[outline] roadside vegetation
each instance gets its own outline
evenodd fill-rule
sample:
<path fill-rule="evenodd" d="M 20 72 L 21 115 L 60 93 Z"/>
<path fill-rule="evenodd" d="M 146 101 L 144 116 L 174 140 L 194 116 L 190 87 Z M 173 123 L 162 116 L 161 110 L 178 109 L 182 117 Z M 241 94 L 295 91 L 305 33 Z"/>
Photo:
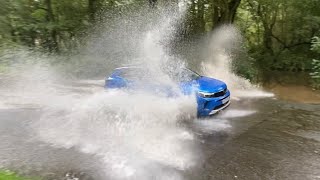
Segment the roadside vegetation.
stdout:
<path fill-rule="evenodd" d="M 22 46 L 34 50 L 55 54 L 72 53 L 79 53 L 79 47 L 85 42 L 85 38 L 90 35 L 92 27 L 109 18 L 105 16 L 108 12 L 112 14 L 122 14 L 128 10 L 137 11 L 148 9 L 153 10 L 169 5 L 178 8 L 181 1 L 189 4 L 185 22 L 181 24 L 179 35 L 178 43 L 189 42 L 203 37 L 222 24 L 234 24 L 242 33 L 244 37 L 244 47 L 249 54 L 237 61 L 235 70 L 238 74 L 254 81 L 261 81 L 269 76 L 273 71 L 282 72 L 310 73 L 310 82 L 316 88 L 320 88 L 319 71 L 319 60 L 320 12 L 320 0 L 279 0 L 275 1 L 265 0 L 202 0 L 192 1 L 184 0 L 180 1 L 176 0 L 170 2 L 162 0 L 66 0 L 62 1 L 54 0 L 8 0 L 0 2 L 0 55 L 6 49 L 12 49 Z M 4 69 L 0 59 L 0 73 Z"/>
<path fill-rule="evenodd" d="M 40 178 L 28 178 L 26 177 L 20 176 L 17 174 L 11 171 L 5 170 L 0 170 L 0 180 L 40 180 Z"/>

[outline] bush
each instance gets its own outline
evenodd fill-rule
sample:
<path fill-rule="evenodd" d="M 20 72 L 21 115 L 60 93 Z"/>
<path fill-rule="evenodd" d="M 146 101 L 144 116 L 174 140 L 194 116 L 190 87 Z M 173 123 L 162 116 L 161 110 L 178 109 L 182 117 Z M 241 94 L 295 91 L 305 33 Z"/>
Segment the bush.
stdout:
<path fill-rule="evenodd" d="M 0 180 L 41 180 L 38 178 L 28 178 L 20 176 L 15 173 L 11 171 L 5 170 L 0 170 Z"/>

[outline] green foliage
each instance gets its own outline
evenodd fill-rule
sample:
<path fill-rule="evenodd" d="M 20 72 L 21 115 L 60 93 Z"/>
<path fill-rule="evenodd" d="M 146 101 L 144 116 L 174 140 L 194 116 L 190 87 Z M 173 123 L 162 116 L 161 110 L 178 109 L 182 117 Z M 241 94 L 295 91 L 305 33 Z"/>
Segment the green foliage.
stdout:
<path fill-rule="evenodd" d="M 219 25 L 226 23 L 235 23 L 242 32 L 246 41 L 245 45 L 251 58 L 247 58 L 239 63 L 235 63 L 235 71 L 245 77 L 252 79 L 257 75 L 256 69 L 263 71 L 277 70 L 284 71 L 309 71 L 316 72 L 317 61 L 319 53 L 320 19 L 320 0 L 227 0 L 223 1 L 219 0 L 183 0 L 184 4 L 189 4 L 186 15 L 186 21 L 182 23 L 177 34 L 181 42 L 200 38 Z M 110 18 L 106 13 L 112 17 L 115 13 L 120 14 L 127 10 L 149 8 L 147 0 L 60 0 L 2 0 L 0 4 L 0 53 L 4 49 L 22 45 L 22 46 L 46 52 L 61 53 L 77 52 L 77 48 L 82 44 L 83 39 L 90 35 L 94 24 L 98 24 L 106 18 Z M 178 0 L 170 1 L 156 0 L 158 7 L 170 3 L 178 9 Z M 312 41 L 312 51 L 310 51 L 311 38 L 318 35 Z"/>
<path fill-rule="evenodd" d="M 252 57 L 248 57 L 245 59 L 241 58 L 240 60 L 234 62 L 233 65 L 235 66 L 234 69 L 235 73 L 251 81 L 255 82 L 257 81 L 257 77 L 258 73 L 256 68 L 254 66 L 255 59 L 251 58 Z"/>
<path fill-rule="evenodd" d="M 86 38 L 94 24 L 102 20 L 104 15 L 103 12 L 113 9 L 114 12 L 120 12 L 122 7 L 129 6 L 141 5 L 141 2 L 149 3 L 148 1 L 138 0 L 79 0 L 65 0 L 61 1 L 53 0 L 7 0 L 5 1 L 0 1 L 0 46 L 11 42 L 26 46 L 32 49 L 42 50 L 46 52 L 69 52 L 76 49 L 81 43 L 82 38 Z"/>
<path fill-rule="evenodd" d="M 310 75 L 312 79 L 313 87 L 317 88 L 315 89 L 320 89 L 320 60 L 314 59 L 312 61 L 312 73 L 311 71 Z M 320 38 L 318 37 L 314 37 L 312 40 L 311 50 L 318 53 L 318 56 L 320 53 Z"/>
<path fill-rule="evenodd" d="M 0 171 L 0 180 L 40 180 L 40 178 L 29 178 L 20 176 L 15 173 L 11 171 L 6 170 L 4 171 Z"/>
<path fill-rule="evenodd" d="M 290 71 L 308 71 L 313 67 L 311 59 L 315 58 L 315 54 L 309 51 L 311 37 L 319 33 L 320 23 L 320 1 L 310 0 L 312 1 L 302 0 L 298 1 L 294 0 L 280 0 L 276 1 L 262 0 L 243 0 L 238 10 L 237 23 L 245 36 L 247 49 L 249 50 L 249 55 L 255 59 L 256 59 L 255 64 L 260 70 L 267 71 L 273 70 Z"/>

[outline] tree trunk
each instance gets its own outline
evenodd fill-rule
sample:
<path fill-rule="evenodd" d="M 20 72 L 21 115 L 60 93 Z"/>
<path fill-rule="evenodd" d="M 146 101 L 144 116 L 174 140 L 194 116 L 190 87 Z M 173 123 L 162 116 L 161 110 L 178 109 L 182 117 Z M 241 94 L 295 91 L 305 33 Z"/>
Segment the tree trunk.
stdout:
<path fill-rule="evenodd" d="M 196 16 L 194 24 L 196 24 L 196 30 L 197 34 L 201 34 L 205 32 L 205 25 L 206 23 L 204 19 L 204 6 L 203 1 L 198 1 L 197 4 L 197 9 Z"/>
<path fill-rule="evenodd" d="M 241 0 L 233 0 L 228 4 L 229 14 L 229 22 L 232 23 L 233 23 L 237 12 L 238 7 L 239 7 Z"/>
<path fill-rule="evenodd" d="M 57 33 L 56 27 L 54 27 L 50 30 L 49 28 L 49 33 L 51 37 L 50 41 L 49 39 L 48 41 L 49 45 L 48 43 L 49 51 L 52 52 L 58 52 L 59 50 L 58 46 L 57 37 L 58 31 Z M 51 0 L 45 0 L 45 2 L 47 13 L 47 19 L 48 23 L 54 24 L 55 22 L 55 18 L 53 13 L 52 4 Z"/>
<path fill-rule="evenodd" d="M 95 17 L 97 9 L 97 0 L 88 0 L 88 7 L 89 19 L 91 23 L 95 22 Z"/>
<path fill-rule="evenodd" d="M 157 0 L 147 0 L 149 1 L 149 5 L 151 8 L 155 8 L 157 3 Z"/>
<path fill-rule="evenodd" d="M 265 26 L 264 28 L 265 30 L 263 36 L 264 45 L 267 52 L 269 52 L 270 55 L 274 55 L 274 53 L 272 45 L 272 29 L 269 29 L 271 28 Z"/>
<path fill-rule="evenodd" d="M 240 4 L 241 0 L 232 0 L 227 2 L 223 1 L 213 0 L 213 14 L 212 20 L 213 22 L 213 27 L 211 28 L 214 28 L 219 25 L 224 24 L 228 24 L 233 23 L 236 15 L 237 10 Z"/>

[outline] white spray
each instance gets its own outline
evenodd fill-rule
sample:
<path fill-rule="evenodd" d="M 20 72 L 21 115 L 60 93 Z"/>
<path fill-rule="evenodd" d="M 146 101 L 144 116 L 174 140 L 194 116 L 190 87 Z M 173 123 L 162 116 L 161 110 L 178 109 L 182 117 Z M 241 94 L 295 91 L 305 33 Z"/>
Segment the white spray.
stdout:
<path fill-rule="evenodd" d="M 235 60 L 234 51 L 238 50 L 243 44 L 242 37 L 240 33 L 234 26 L 230 25 L 221 26 L 214 31 L 211 37 L 209 46 L 207 48 L 205 61 L 202 64 L 202 68 L 203 72 L 207 75 L 225 81 L 232 93 L 232 96 L 235 100 L 239 97 L 272 97 L 273 94 L 265 92 L 261 90 L 256 86 L 251 84 L 248 80 L 238 76 L 232 71 L 232 61 Z"/>

